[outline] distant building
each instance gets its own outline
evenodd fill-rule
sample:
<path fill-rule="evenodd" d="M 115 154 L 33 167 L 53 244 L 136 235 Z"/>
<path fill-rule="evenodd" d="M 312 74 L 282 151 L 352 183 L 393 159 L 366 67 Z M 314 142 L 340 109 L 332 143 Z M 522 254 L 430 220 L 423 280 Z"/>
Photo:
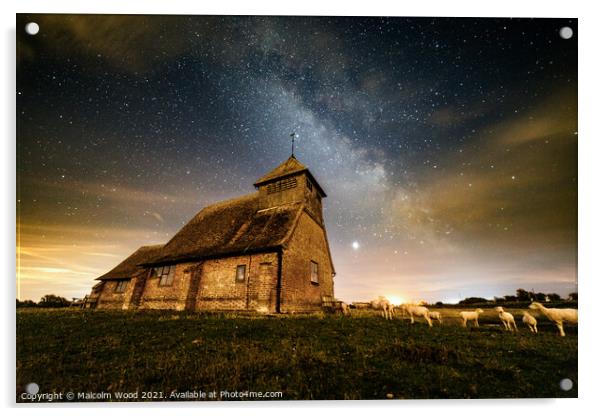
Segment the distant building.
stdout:
<path fill-rule="evenodd" d="M 322 200 L 326 194 L 308 169 L 292 155 L 289 159 L 255 182 L 256 192 L 245 196 L 211 205 L 203 209 L 165 244 L 141 247 L 109 272 L 97 278 L 98 282 L 86 299 L 86 306 L 91 308 L 134 309 L 218 310 L 248 310 L 264 312 L 299 312 L 321 310 L 323 300 L 334 298 L 333 278 L 335 273 L 322 213 Z"/>

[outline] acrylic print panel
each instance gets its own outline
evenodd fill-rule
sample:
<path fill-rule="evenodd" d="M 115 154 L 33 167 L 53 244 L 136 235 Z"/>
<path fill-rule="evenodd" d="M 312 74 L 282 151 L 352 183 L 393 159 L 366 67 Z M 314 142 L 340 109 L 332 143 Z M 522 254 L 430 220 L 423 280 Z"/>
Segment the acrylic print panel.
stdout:
<path fill-rule="evenodd" d="M 16 402 L 167 401 L 577 397 L 577 23 L 576 19 L 81 15 L 17 15 L 17 289 Z"/>

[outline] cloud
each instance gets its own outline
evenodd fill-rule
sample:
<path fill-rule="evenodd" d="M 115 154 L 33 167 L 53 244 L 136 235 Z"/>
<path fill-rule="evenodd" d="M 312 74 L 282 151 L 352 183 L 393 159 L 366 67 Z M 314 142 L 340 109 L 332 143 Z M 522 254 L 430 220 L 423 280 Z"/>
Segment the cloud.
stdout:
<path fill-rule="evenodd" d="M 560 93 L 543 102 L 524 117 L 519 115 L 503 123 L 485 125 L 475 133 L 478 137 L 474 145 L 456 148 L 437 163 L 437 170 L 430 165 L 422 169 L 415 182 L 386 182 L 386 201 L 383 205 L 383 215 L 378 217 L 376 236 L 367 236 L 360 252 L 352 252 L 348 247 L 336 245 L 333 249 L 337 268 L 337 295 L 347 300 L 370 299 L 378 295 L 392 294 L 412 299 L 424 298 L 428 300 L 459 299 L 469 296 L 497 296 L 514 292 L 519 287 L 566 294 L 576 289 L 577 199 L 576 175 L 577 137 L 574 133 L 575 114 L 570 115 L 570 96 Z M 565 103 L 568 107 L 553 103 Z"/>
<path fill-rule="evenodd" d="M 78 54 L 90 61 L 90 66 L 102 69 L 102 64 L 107 63 L 115 69 L 129 72 L 150 71 L 163 61 L 166 54 L 173 56 L 182 52 L 187 46 L 187 39 L 170 28 L 175 22 L 171 16 L 119 15 L 87 15 L 41 14 L 27 16 L 40 25 L 40 32 L 36 39 L 24 35 L 19 37 L 18 46 L 21 61 L 34 60 L 42 49 L 46 55 L 49 51 L 58 56 L 69 57 Z M 22 14 L 19 21 L 24 22 Z"/>
<path fill-rule="evenodd" d="M 164 222 L 164 220 L 162 216 L 157 212 L 153 212 L 145 211 L 145 215 L 149 215 L 156 219 L 158 221 L 162 223 Z"/>
<path fill-rule="evenodd" d="M 556 93 L 541 102 L 536 108 L 524 111 L 524 115 L 519 115 L 493 126 L 489 130 L 499 145 L 516 146 L 531 142 L 561 138 L 571 138 L 577 131 L 577 98 L 576 91 L 566 89 Z"/>
<path fill-rule="evenodd" d="M 190 190 L 190 194 L 172 193 L 157 191 L 151 191 L 109 181 L 105 182 L 77 180 L 51 181 L 42 181 L 38 179 L 20 178 L 22 190 L 34 190 L 38 193 L 48 193 L 54 195 L 66 192 L 71 192 L 75 189 L 82 195 L 92 199 L 96 199 L 100 198 L 109 200 L 116 203 L 127 205 L 135 203 L 146 204 L 171 202 L 169 203 L 190 204 L 198 204 L 198 198 Z"/>
<path fill-rule="evenodd" d="M 51 225 L 47 224 L 19 224 L 17 232 L 17 293 L 23 298 L 37 299 L 46 294 L 52 293 L 69 297 L 81 297 L 89 292 L 95 278 L 109 271 L 141 245 L 164 242 L 165 238 L 149 229 L 141 229 L 103 226 L 99 224 L 74 226 L 66 224 Z"/>
<path fill-rule="evenodd" d="M 563 95 L 554 97 L 532 111 L 531 124 L 522 116 L 493 126 L 485 126 L 476 133 L 483 136 L 478 146 L 468 147 L 463 152 L 455 151 L 439 164 L 438 168 L 423 172 L 419 185 L 414 187 L 402 186 L 393 189 L 387 209 L 387 216 L 391 221 L 389 226 L 424 240 L 453 241 L 473 241 L 475 245 L 486 243 L 501 246 L 510 243 L 520 246 L 538 244 L 546 246 L 557 244 L 575 245 L 576 229 L 576 161 L 577 139 L 573 132 L 575 119 L 568 116 L 565 108 L 550 103 L 569 101 Z"/>
<path fill-rule="evenodd" d="M 335 279 L 337 297 L 348 301 L 372 299 L 379 295 L 395 295 L 407 299 L 424 299 L 432 302 L 449 299 L 459 300 L 469 296 L 482 296 L 490 298 L 506 294 L 512 294 L 519 287 L 533 288 L 538 291 L 557 292 L 565 295 L 575 290 L 577 282 L 575 262 L 550 261 L 550 253 L 534 252 L 526 256 L 508 255 L 459 247 L 453 252 L 442 250 L 433 251 L 430 247 L 411 249 L 405 255 L 402 249 L 394 253 L 394 247 L 384 244 L 372 247 L 366 246 L 362 248 L 363 253 L 357 256 L 341 249 L 336 249 L 333 254 L 337 262 L 337 275 Z"/>

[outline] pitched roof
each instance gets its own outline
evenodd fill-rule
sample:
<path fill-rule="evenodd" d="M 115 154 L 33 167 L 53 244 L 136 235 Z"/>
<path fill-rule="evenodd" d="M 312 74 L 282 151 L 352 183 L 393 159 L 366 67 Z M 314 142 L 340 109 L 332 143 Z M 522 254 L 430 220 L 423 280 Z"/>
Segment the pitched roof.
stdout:
<path fill-rule="evenodd" d="M 307 167 L 297 160 L 294 156 L 290 156 L 287 160 L 265 175 L 256 181 L 253 185 L 256 187 L 290 176 L 304 172 L 310 177 L 317 187 L 324 198 L 326 194 L 313 176 Z"/>
<path fill-rule="evenodd" d="M 159 255 L 146 263 L 147 265 L 167 263 L 239 253 L 248 253 L 280 247 L 294 227 L 298 215 L 303 208 L 302 203 L 293 203 L 271 208 L 259 210 L 259 194 L 252 194 L 211 205 L 203 209 L 178 232 L 160 251 Z"/>
<path fill-rule="evenodd" d="M 159 252 L 163 245 L 162 243 L 158 245 L 142 246 L 111 270 L 105 274 L 97 278 L 96 280 L 114 280 L 126 278 L 130 278 L 138 272 L 144 269 L 138 265 L 151 261 Z"/>
<path fill-rule="evenodd" d="M 293 156 L 291 156 L 284 162 L 271 171 L 266 174 L 255 182 L 255 186 L 269 182 L 282 177 L 297 173 L 303 172 L 309 169 L 301 163 Z"/>

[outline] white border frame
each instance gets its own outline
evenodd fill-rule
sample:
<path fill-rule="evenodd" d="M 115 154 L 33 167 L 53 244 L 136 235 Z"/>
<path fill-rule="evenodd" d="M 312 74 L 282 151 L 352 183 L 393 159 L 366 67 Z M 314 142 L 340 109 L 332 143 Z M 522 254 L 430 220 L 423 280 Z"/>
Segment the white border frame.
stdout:
<path fill-rule="evenodd" d="M 31 405 L 15 405 L 15 319 L 14 314 L 15 282 L 11 277 L 15 269 L 15 111 L 15 13 L 65 13 L 202 14 L 362 15 L 501 17 L 578 17 L 579 61 L 579 280 L 580 296 L 579 399 L 556 399 L 480 400 L 470 401 L 448 400 L 429 401 L 253 402 L 204 403 L 96 404 L 84 411 L 100 415 L 108 410 L 125 415 L 135 408 L 143 408 L 147 414 L 165 414 L 166 407 L 177 408 L 177 412 L 224 414 L 255 413 L 280 415 L 285 409 L 289 416 L 304 415 L 308 412 L 332 412 L 338 409 L 348 415 L 364 415 L 373 408 L 378 412 L 414 412 L 453 415 L 504 415 L 518 410 L 549 414 L 584 413 L 602 397 L 598 392 L 601 359 L 596 354 L 600 339 L 599 316 L 598 311 L 602 277 L 598 262 L 601 206 L 600 187 L 601 172 L 598 109 L 602 93 L 600 89 L 600 12 L 595 2 L 506 0 L 502 2 L 426 0 L 411 3 L 375 0 L 359 3 L 341 0 L 332 1 L 308 0 L 292 3 L 277 1 L 226 1 L 198 3 L 182 0 L 171 0 L 151 3 L 147 0 L 106 0 L 86 3 L 79 0 L 22 0 L 11 4 L 2 2 L 3 48 L 1 69 L 2 95 L 0 102 L 4 139 L 2 143 L 2 173 L 4 197 L 0 215 L 3 234 L 1 255 L 4 268 L 3 291 L 3 327 L 5 331 L 2 344 L 2 375 L 0 379 L 3 404 L 11 414 L 21 408 L 28 413 L 34 410 Z M 33 406 L 47 415 L 79 414 L 92 404 L 52 404 Z"/>

